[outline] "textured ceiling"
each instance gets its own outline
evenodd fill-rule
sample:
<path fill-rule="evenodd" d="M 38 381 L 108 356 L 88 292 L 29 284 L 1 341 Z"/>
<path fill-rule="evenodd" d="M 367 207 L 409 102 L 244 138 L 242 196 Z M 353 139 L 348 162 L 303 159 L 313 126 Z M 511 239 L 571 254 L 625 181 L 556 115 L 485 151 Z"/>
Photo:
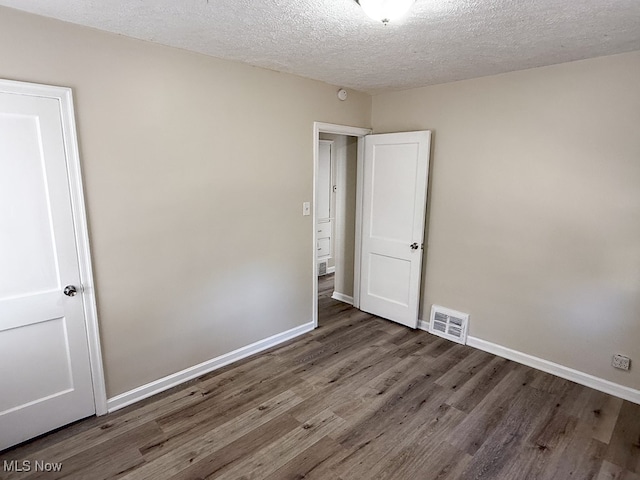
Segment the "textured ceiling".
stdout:
<path fill-rule="evenodd" d="M 385 26 L 366 17 L 355 0 L 1 0 L 1 5 L 162 44 L 315 79 L 371 93 L 429 85 L 640 49 L 640 0 L 417 0 L 409 15 L 400 23 Z"/>

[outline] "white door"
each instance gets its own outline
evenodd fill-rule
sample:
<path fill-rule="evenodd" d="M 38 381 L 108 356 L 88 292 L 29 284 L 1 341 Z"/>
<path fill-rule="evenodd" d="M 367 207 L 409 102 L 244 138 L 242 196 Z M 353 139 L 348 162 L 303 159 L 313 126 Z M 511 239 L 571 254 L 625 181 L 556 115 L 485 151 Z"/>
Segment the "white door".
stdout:
<path fill-rule="evenodd" d="M 360 309 L 413 328 L 417 328 L 420 291 L 420 286 L 430 145 L 430 131 L 412 132 L 372 135 L 365 137 L 363 188 L 360 300 Z"/>
<path fill-rule="evenodd" d="M 0 93 L 0 450 L 76 420 L 92 415 L 95 411 L 77 251 L 67 169 L 68 146 L 64 141 L 60 99 L 10 92 L 12 88 L 1 88 Z M 76 287 L 77 295 L 69 290 L 64 294 L 66 286 Z"/>
<path fill-rule="evenodd" d="M 318 270 L 319 274 L 326 274 L 333 255 L 333 243 L 332 226 L 334 217 L 333 198 L 333 164 L 332 159 L 333 141 L 327 140 L 319 140 L 318 151 L 318 170 L 316 184 L 316 236 L 317 240 L 316 251 L 318 263 Z M 320 268 L 323 263 L 325 268 Z"/>

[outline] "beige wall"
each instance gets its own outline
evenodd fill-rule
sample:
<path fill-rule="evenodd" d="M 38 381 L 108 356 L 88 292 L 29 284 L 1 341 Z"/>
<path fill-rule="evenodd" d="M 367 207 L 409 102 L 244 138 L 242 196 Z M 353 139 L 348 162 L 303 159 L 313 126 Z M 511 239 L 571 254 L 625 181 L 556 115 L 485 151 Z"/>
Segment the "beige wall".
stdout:
<path fill-rule="evenodd" d="M 347 296 L 353 296 L 354 276 L 355 244 L 356 198 L 357 170 L 357 147 L 358 141 L 357 137 L 345 136 L 346 146 L 345 163 L 343 173 L 344 182 L 343 211 L 343 236 L 344 242 L 342 246 L 343 250 L 342 254 L 343 272 L 340 279 L 336 279 L 336 290 L 340 288 L 339 292 Z"/>
<path fill-rule="evenodd" d="M 301 216 L 302 202 L 312 200 L 312 174 L 313 120 L 368 127 L 370 119 L 371 98 L 351 91 L 347 103 L 337 100 L 335 86 L 164 47 L 0 8 L 0 77 L 8 79 L 73 87 L 88 211 L 108 395 L 113 396 L 259 340 L 306 323 L 312 320 L 312 217 Z"/>
<path fill-rule="evenodd" d="M 372 122 L 375 132 L 429 129 L 434 131 L 427 252 L 422 309 L 424 319 L 433 303 L 471 313 L 470 335 L 638 389 L 640 378 L 640 52 L 631 53 L 375 96 L 373 100 Z M 609 365 L 615 352 L 626 354 L 637 362 L 630 372 L 617 371 Z"/>

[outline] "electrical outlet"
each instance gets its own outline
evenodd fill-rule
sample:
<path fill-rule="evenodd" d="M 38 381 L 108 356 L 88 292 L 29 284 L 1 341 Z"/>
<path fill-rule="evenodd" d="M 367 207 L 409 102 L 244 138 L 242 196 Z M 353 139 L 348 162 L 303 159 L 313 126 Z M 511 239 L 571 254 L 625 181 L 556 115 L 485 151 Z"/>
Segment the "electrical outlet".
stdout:
<path fill-rule="evenodd" d="M 617 354 L 613 356 L 612 361 L 612 366 L 619 369 L 624 370 L 629 370 L 631 362 L 630 358 L 619 354 Z"/>

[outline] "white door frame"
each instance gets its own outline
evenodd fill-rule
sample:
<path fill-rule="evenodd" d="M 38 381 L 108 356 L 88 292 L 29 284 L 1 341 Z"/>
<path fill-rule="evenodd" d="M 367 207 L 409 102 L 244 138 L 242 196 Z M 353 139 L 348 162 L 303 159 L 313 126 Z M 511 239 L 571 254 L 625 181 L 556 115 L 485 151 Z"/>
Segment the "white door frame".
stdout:
<path fill-rule="evenodd" d="M 70 188 L 75 239 L 78 255 L 82 295 L 94 399 L 96 415 L 103 415 L 107 413 L 107 401 L 96 305 L 95 296 L 95 286 L 93 278 L 87 221 L 75 121 L 72 92 L 70 88 L 44 85 L 6 80 L 0 79 L 0 92 L 6 93 L 49 98 L 57 100 L 60 104 L 63 139 L 67 162 L 67 176 Z"/>
<path fill-rule="evenodd" d="M 372 133 L 372 129 L 319 122 L 314 122 L 313 133 L 313 187 L 312 210 L 312 229 L 313 275 L 312 315 L 314 328 L 318 328 L 318 284 L 316 252 L 317 233 L 316 222 L 316 184 L 318 172 L 319 154 L 319 141 L 320 133 L 343 135 L 357 137 L 357 166 L 356 209 L 355 244 L 353 307 L 359 308 L 360 272 L 360 259 L 362 212 L 362 192 L 364 148 L 364 137 Z"/>

